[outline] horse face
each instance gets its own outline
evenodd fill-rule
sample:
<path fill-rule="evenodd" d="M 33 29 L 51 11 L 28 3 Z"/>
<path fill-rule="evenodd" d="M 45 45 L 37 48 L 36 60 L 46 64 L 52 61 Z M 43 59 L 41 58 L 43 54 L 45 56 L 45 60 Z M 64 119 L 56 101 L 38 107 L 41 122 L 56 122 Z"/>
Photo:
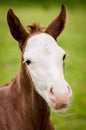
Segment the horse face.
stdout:
<path fill-rule="evenodd" d="M 63 68 L 64 60 L 63 62 L 65 55 L 65 51 L 60 47 L 58 45 L 54 39 L 54 38 L 49 35 L 45 33 L 41 33 L 33 35 L 32 36 L 32 37 L 28 39 L 26 45 L 23 56 L 24 57 L 24 61 L 26 64 L 28 70 L 30 74 L 36 90 L 44 99 L 48 104 L 51 109 L 52 110 L 60 112 L 62 112 L 69 106 L 70 98 L 72 95 L 72 91 L 68 83 L 65 81 L 64 76 Z"/>
<path fill-rule="evenodd" d="M 52 110 L 60 112 L 64 111 L 69 105 L 70 99 L 70 98 L 72 95 L 72 91 L 69 85 L 65 80 L 64 78 L 63 67 L 63 60 L 65 56 L 65 53 L 63 49 L 57 45 L 56 41 L 55 41 L 58 36 L 60 35 L 64 28 L 66 19 L 66 9 L 64 5 L 62 5 L 60 13 L 49 25 L 46 29 L 44 33 L 41 33 L 41 30 L 37 27 L 33 26 L 29 26 L 30 28 L 30 33 L 27 33 L 17 16 L 13 13 L 14 12 L 10 9 L 7 14 L 7 20 L 9 27 L 11 33 L 15 40 L 17 40 L 19 44 L 19 46 L 22 52 L 24 51 L 23 58 L 24 56 L 24 61 L 26 64 L 27 68 L 30 73 L 31 76 L 36 90 L 44 99 L 48 104 Z M 27 43 L 25 42 L 27 39 Z M 25 50 L 24 49 L 25 46 Z"/>

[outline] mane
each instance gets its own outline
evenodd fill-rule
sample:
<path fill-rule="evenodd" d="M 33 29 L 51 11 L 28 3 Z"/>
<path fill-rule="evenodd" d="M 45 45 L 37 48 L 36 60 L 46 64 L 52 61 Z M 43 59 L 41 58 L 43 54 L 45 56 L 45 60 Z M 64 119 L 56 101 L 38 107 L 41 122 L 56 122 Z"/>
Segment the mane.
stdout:
<path fill-rule="evenodd" d="M 26 27 L 27 29 L 30 33 L 43 32 L 45 28 L 46 27 L 41 27 L 39 24 L 35 23 L 31 24 L 33 25 L 29 25 Z"/>

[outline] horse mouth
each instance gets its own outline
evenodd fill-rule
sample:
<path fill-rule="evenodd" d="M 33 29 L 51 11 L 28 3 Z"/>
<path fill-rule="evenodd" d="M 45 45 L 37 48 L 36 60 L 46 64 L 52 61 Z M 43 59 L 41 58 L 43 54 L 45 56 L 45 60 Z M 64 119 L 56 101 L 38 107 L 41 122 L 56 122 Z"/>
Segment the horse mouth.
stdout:
<path fill-rule="evenodd" d="M 50 106 L 51 110 L 52 111 L 56 112 L 61 113 L 65 112 L 67 110 L 69 106 L 69 104 L 63 104 L 59 105 L 57 104 L 53 104 Z"/>

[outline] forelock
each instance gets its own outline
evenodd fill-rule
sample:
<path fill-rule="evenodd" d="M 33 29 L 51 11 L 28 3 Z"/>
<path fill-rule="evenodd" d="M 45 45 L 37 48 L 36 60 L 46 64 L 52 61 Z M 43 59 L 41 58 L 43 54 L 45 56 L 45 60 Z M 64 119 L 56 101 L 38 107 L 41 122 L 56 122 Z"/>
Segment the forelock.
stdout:
<path fill-rule="evenodd" d="M 45 28 L 40 26 L 39 24 L 35 23 L 31 24 L 33 25 L 29 25 L 28 24 L 27 29 L 31 34 L 38 32 L 43 32 Z"/>

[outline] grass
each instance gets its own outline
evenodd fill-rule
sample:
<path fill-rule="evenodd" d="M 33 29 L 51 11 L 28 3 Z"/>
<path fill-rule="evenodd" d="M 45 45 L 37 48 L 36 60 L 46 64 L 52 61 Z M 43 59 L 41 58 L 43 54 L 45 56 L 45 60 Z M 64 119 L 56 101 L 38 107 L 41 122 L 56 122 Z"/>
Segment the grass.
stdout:
<path fill-rule="evenodd" d="M 58 41 L 59 45 L 63 47 L 67 53 L 67 59 L 65 60 L 66 64 L 65 71 L 65 77 L 70 84 L 73 90 L 73 99 L 72 104 L 69 110 L 64 114 L 62 114 L 52 113 L 51 118 L 55 126 L 56 130 L 86 130 L 86 75 L 85 77 L 86 71 L 86 57 L 85 59 L 86 53 L 86 27 L 85 29 L 86 21 L 86 13 L 86 9 L 79 6 L 73 9 L 68 8 L 68 18 L 65 30 L 64 31 L 58 39 Z M 0 85 L 11 80 L 15 75 L 17 72 L 18 67 L 20 62 L 20 53 L 17 42 L 11 37 L 6 21 L 6 14 L 9 7 L 10 6 L 1 6 L 0 9 L 0 58 Z M 59 8 L 57 7 L 48 8 L 48 10 L 44 9 L 40 7 L 29 7 L 21 6 L 20 8 L 15 6 L 16 7 L 12 7 L 17 15 L 21 20 L 24 26 L 25 26 L 34 22 L 38 22 L 42 24 L 40 25 L 47 26 L 57 14 Z"/>

